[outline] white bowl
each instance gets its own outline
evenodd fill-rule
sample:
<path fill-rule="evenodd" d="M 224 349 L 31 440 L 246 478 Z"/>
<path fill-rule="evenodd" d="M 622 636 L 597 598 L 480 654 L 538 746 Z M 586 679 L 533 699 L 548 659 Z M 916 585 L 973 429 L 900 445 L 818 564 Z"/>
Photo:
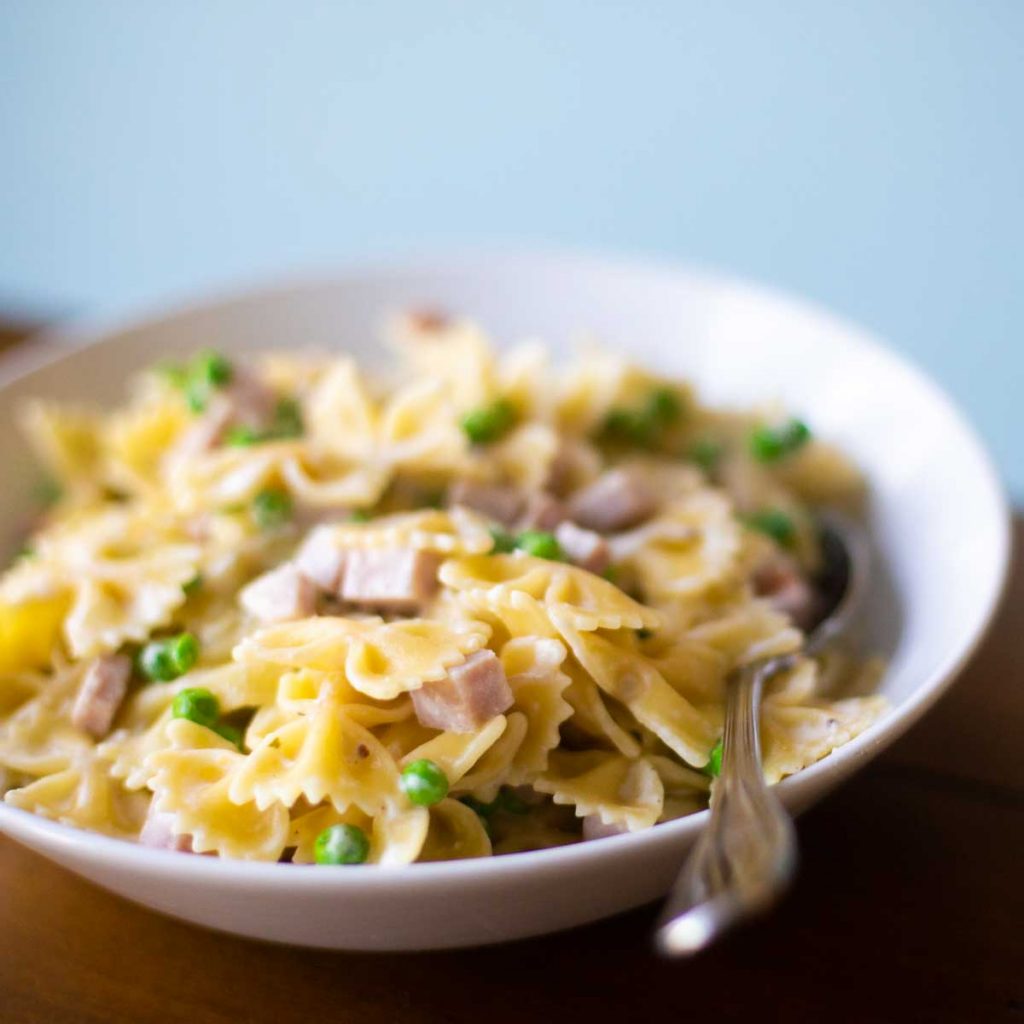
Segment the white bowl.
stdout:
<path fill-rule="evenodd" d="M 969 426 L 934 383 L 858 329 L 793 299 L 725 278 L 681 269 L 563 255 L 504 254 L 436 258 L 347 270 L 327 278 L 281 285 L 179 307 L 131 325 L 77 331 L 69 340 L 83 346 L 0 367 L 0 435 L 4 440 L 5 501 L 0 512 L 0 539 L 12 547 L 29 508 L 30 461 L 11 433 L 16 402 L 29 395 L 115 400 L 122 392 L 125 375 L 161 357 L 212 345 L 232 353 L 260 347 L 328 346 L 375 359 L 380 318 L 391 310 L 422 302 L 469 314 L 505 342 L 536 334 L 557 348 L 584 329 L 654 367 L 692 377 L 712 401 L 754 402 L 777 397 L 806 416 L 820 434 L 837 440 L 867 471 L 874 492 L 872 532 L 881 555 L 869 609 L 869 644 L 891 659 L 882 689 L 894 706 L 890 714 L 848 745 L 778 787 L 779 795 L 795 813 L 821 797 L 892 742 L 930 707 L 962 667 L 994 611 L 1009 560 L 1009 515 L 993 466 Z M 424 949 L 496 942 L 581 924 L 650 901 L 666 891 L 707 812 L 637 834 L 500 858 L 384 869 L 365 865 L 336 871 L 228 861 L 155 851 L 69 828 L 0 804 L 0 831 L 103 887 L 173 916 L 250 937 L 339 949 Z"/>

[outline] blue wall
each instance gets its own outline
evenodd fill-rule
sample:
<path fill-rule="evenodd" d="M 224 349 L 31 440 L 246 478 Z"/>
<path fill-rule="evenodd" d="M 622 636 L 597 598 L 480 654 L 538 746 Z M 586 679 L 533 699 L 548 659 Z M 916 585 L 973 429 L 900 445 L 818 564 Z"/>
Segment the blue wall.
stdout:
<path fill-rule="evenodd" d="M 652 252 L 723 267 L 806 294 L 877 330 L 932 371 L 968 409 L 992 445 L 1017 496 L 1024 497 L 1019 388 L 1024 384 L 1024 192 L 1024 3 L 1019 0 L 916 0 L 675 2 L 344 2 L 0 0 L 0 293 L 12 300 L 69 312 L 107 312 L 222 281 L 433 242 L 541 242 Z"/>

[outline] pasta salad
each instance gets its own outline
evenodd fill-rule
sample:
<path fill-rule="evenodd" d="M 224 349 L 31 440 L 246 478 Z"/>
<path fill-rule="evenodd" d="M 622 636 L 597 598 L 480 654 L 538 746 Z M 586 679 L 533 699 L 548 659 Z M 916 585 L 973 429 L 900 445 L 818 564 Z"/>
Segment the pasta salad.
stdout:
<path fill-rule="evenodd" d="M 596 348 L 559 367 L 534 343 L 498 354 L 471 323 L 426 313 L 403 316 L 393 332 L 399 357 L 386 372 L 369 372 L 343 354 L 264 353 L 246 362 L 209 351 L 141 374 L 123 406 L 107 411 L 37 400 L 24 409 L 24 427 L 48 475 L 49 504 L 0 585 L 0 790 L 6 803 L 67 824 L 160 848 L 242 859 L 328 865 L 405 863 L 514 853 L 643 829 L 706 808 L 720 766 L 725 678 L 744 661 L 796 650 L 820 613 L 818 506 L 859 504 L 864 481 L 842 454 L 774 407 L 738 412 L 705 407 L 691 388 Z M 862 731 L 884 711 L 875 662 L 832 655 L 798 661 L 769 685 L 761 711 L 764 774 L 771 783 L 814 763 Z"/>

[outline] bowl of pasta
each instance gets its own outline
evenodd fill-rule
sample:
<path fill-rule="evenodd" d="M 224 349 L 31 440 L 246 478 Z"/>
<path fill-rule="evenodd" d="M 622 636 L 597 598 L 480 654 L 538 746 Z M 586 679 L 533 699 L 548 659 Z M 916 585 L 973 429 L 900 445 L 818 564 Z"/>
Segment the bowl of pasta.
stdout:
<path fill-rule="evenodd" d="M 584 923 L 657 898 L 667 890 L 715 797 L 727 674 L 748 659 L 799 650 L 822 599 L 821 516 L 835 508 L 864 521 L 875 552 L 870 593 L 856 639 L 823 657 L 799 657 L 769 685 L 761 711 L 763 771 L 789 809 L 799 813 L 864 764 L 920 717 L 954 678 L 991 618 L 1009 558 L 1008 508 L 989 460 L 969 426 L 932 382 L 863 332 L 803 303 L 711 273 L 563 254 L 487 253 L 372 265 L 182 305 L 128 323 L 77 328 L 0 369 L 6 499 L 0 517 L 7 564 L 0 581 L 0 832 L 108 889 L 166 914 L 248 937 L 339 949 L 424 949 L 502 941 Z"/>

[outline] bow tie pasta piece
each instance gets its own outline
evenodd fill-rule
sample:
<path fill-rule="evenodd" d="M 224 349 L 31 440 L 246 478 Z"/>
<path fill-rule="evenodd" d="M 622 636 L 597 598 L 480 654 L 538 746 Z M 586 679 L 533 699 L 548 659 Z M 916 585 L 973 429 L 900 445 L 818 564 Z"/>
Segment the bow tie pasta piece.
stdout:
<path fill-rule="evenodd" d="M 233 782 L 246 759 L 234 746 L 209 729 L 183 719 L 176 719 L 167 726 L 171 747 L 150 755 L 149 763 L 155 773 L 150 781 L 155 809 L 174 816 L 173 833 L 191 835 L 195 853 L 215 852 L 221 856 L 252 860 L 277 860 L 285 847 L 289 832 L 289 816 L 285 806 L 275 803 L 261 809 L 253 802 L 237 802 L 228 795 Z"/>
<path fill-rule="evenodd" d="M 606 751 L 571 751 L 560 750 L 552 752 L 548 770 L 534 782 L 534 789 L 550 794 L 555 804 L 575 806 L 576 815 L 582 818 L 597 814 L 604 825 L 623 826 L 631 831 L 640 831 L 653 825 L 662 813 L 664 794 L 663 784 L 655 768 L 643 758 L 634 760 Z"/>
<path fill-rule="evenodd" d="M 814 763 L 868 728 L 887 708 L 886 700 L 878 696 L 852 697 L 841 700 L 827 700 L 816 697 L 818 665 L 808 659 L 773 681 L 766 691 L 761 710 L 761 731 L 764 773 L 767 781 L 773 783 Z"/>
<path fill-rule="evenodd" d="M 728 659 L 721 651 L 680 631 L 672 636 L 664 637 L 659 635 L 647 646 L 642 647 L 642 652 L 677 692 L 696 705 L 720 704 L 724 702 Z"/>
<path fill-rule="evenodd" d="M 476 325 L 465 321 L 451 321 L 426 335 L 420 334 L 396 338 L 408 367 L 408 378 L 415 380 L 430 380 L 438 383 L 451 403 L 456 417 L 461 413 L 484 404 L 496 395 L 498 382 L 496 361 L 486 337 Z"/>
<path fill-rule="evenodd" d="M 229 662 L 209 669 L 195 670 L 189 673 L 186 681 L 180 681 L 173 686 L 174 692 L 187 686 L 209 689 L 216 697 L 223 714 L 243 708 L 259 707 L 272 703 L 278 693 L 281 674 L 275 667 L 261 664 L 249 665 Z"/>
<path fill-rule="evenodd" d="M 576 435 L 593 434 L 602 426 L 613 406 L 641 391 L 649 390 L 649 377 L 620 356 L 589 345 L 581 353 L 581 358 L 558 377 L 558 424 L 564 432 Z"/>
<path fill-rule="evenodd" d="M 479 622 L 445 623 L 423 619 L 413 619 L 384 623 L 377 619 L 359 620 L 324 616 L 268 627 L 243 640 L 233 653 L 236 660 L 244 664 L 270 664 L 289 669 L 307 669 L 344 677 L 353 688 L 371 698 L 387 701 L 430 682 L 442 679 L 450 668 L 484 646 L 489 634 L 489 628 Z"/>
<path fill-rule="evenodd" d="M 311 446 L 352 462 L 359 462 L 374 453 L 378 414 L 376 405 L 354 361 L 348 358 L 338 359 L 314 387 L 306 404 L 306 430 Z"/>
<path fill-rule="evenodd" d="M 41 695 L 52 684 L 52 677 L 46 672 L 29 669 L 20 669 L 5 673 L 0 672 L 0 719 L 11 714 L 27 702 Z"/>
<path fill-rule="evenodd" d="M 557 389 L 554 383 L 555 376 L 547 350 L 541 342 L 534 340 L 519 344 L 500 355 L 497 368 L 499 392 L 532 420 L 547 424 L 553 423 L 556 413 Z"/>
<path fill-rule="evenodd" d="M 61 640 L 64 620 L 70 604 L 70 596 L 65 592 L 59 591 L 51 596 L 23 597 L 10 601 L 0 600 L 0 671 L 6 678 L 0 680 L 0 710 L 17 702 L 17 695 L 27 683 L 23 680 L 18 684 L 8 681 L 11 674 L 22 674 L 47 667 L 53 662 Z M 20 585 L 7 588 L 12 592 L 20 589 L 23 596 L 33 585 L 31 580 L 23 590 Z M 48 577 L 38 582 L 47 590 L 51 585 Z M 18 572 L 17 568 L 8 576 L 8 581 Z"/>
<path fill-rule="evenodd" d="M 166 729 L 172 719 L 169 702 L 163 712 L 145 731 L 118 729 L 97 748 L 99 753 L 109 761 L 111 776 L 121 780 L 127 789 L 134 791 L 147 788 L 155 772 L 149 756 L 170 747 L 171 741 Z"/>
<path fill-rule="evenodd" d="M 728 669 L 766 657 L 798 651 L 802 643 L 802 634 L 790 624 L 786 616 L 770 608 L 766 602 L 755 602 L 689 630 L 687 637 L 723 654 Z"/>
<path fill-rule="evenodd" d="M 124 839 L 135 838 L 145 816 L 147 800 L 139 794 L 130 793 L 109 773 L 109 764 L 100 758 L 86 755 L 80 758 L 67 768 L 45 776 L 22 788 L 9 791 L 4 799 L 10 805 L 74 827 L 95 831 Z"/>
<path fill-rule="evenodd" d="M 384 465 L 363 465 L 344 462 L 329 454 L 309 448 L 297 454 L 284 451 L 280 464 L 280 478 L 300 505 L 331 510 L 374 505 L 380 498 L 391 480 L 390 470 Z"/>
<path fill-rule="evenodd" d="M 280 673 L 276 687 L 276 706 L 289 717 L 314 714 L 321 703 L 331 703 L 335 706 L 358 699 L 358 694 L 339 676 L 308 669 Z M 275 697 L 273 693 L 269 699 L 261 704 L 273 704 Z"/>
<path fill-rule="evenodd" d="M 529 722 L 525 714 L 513 710 L 507 716 L 506 727 L 501 735 L 469 773 L 462 777 L 454 788 L 461 793 L 467 793 L 486 804 L 495 799 L 502 786 L 511 781 L 513 774 L 512 765 L 526 737 Z"/>
<path fill-rule="evenodd" d="M 66 595 L 70 604 L 62 627 L 71 656 L 80 658 L 115 650 L 125 641 L 144 641 L 153 629 L 167 624 L 186 598 L 181 586 L 195 576 L 200 555 L 199 545 L 185 541 L 176 522 L 152 508 L 141 506 L 130 509 L 110 508 L 101 512 L 83 510 L 38 538 L 35 557 L 6 575 L 0 588 L 9 601 L 29 599 L 45 594 Z"/>
<path fill-rule="evenodd" d="M 260 491 L 277 484 L 285 454 L 277 444 L 245 447 L 220 447 L 201 452 L 180 452 L 167 460 L 167 489 L 181 512 L 201 512 L 205 510 L 231 507 L 248 502 Z"/>
<path fill-rule="evenodd" d="M 450 560 L 442 565 L 439 576 L 442 583 L 456 591 L 485 594 L 489 605 L 496 609 L 529 606 L 524 597 L 544 605 L 549 616 L 555 608 L 562 609 L 570 621 L 580 630 L 656 628 L 662 620 L 658 613 L 641 605 L 611 583 L 579 568 L 538 558 L 518 554 L 468 557 Z"/>
<path fill-rule="evenodd" d="M 466 439 L 459 429 L 457 413 L 442 382 L 426 378 L 419 378 L 398 388 L 394 394 L 378 402 L 371 396 L 352 360 L 342 360 L 326 374 L 310 395 L 307 419 L 308 437 L 312 448 L 355 464 L 377 465 L 392 470 L 408 467 L 420 471 L 457 471 L 463 466 L 467 450 Z"/>
<path fill-rule="evenodd" d="M 446 798 L 429 809 L 429 829 L 419 857 L 423 862 L 474 858 L 489 856 L 492 851 L 491 842 L 482 819 L 475 811 L 457 800 Z"/>
<path fill-rule="evenodd" d="M 409 549 L 431 551 L 444 555 L 478 554 L 491 550 L 493 541 L 486 519 L 466 509 L 456 508 L 448 511 L 429 509 L 397 514 L 374 519 L 366 523 L 346 523 L 320 527 L 318 533 L 323 536 L 325 542 L 339 550 L 359 548 Z"/>
<path fill-rule="evenodd" d="M 441 599 L 435 602 L 435 607 L 445 604 L 448 617 L 457 621 L 466 618 L 486 623 L 492 629 L 492 643 L 496 647 L 518 636 L 531 636 L 557 639 L 558 634 L 549 617 L 545 606 L 525 591 L 489 590 L 442 590 Z"/>
<path fill-rule="evenodd" d="M 172 720 L 171 706 L 175 696 L 184 689 L 197 688 L 208 690 L 216 696 L 221 713 L 274 701 L 274 683 L 238 665 L 228 664 L 209 669 L 193 671 L 176 682 L 140 688 L 128 699 L 120 716 L 121 726 L 97 747 L 98 752 L 109 761 L 111 774 L 131 790 L 145 788 L 154 774 L 150 755 L 169 747 L 172 743 L 166 727 Z"/>
<path fill-rule="evenodd" d="M 546 769 L 549 753 L 560 744 L 560 726 L 573 715 L 573 707 L 563 696 L 573 680 L 559 669 L 566 657 L 566 650 L 560 642 L 547 638 L 521 637 L 510 641 L 501 649 L 501 661 L 514 698 L 514 710 L 525 715 L 527 722 L 525 735 L 512 760 L 506 784 L 516 785 L 528 782 L 532 776 Z"/>
<path fill-rule="evenodd" d="M 107 420 L 103 433 L 106 472 L 112 484 L 123 488 L 130 493 L 153 495 L 159 492 L 162 485 L 161 477 L 167 455 L 190 426 L 192 419 L 180 396 L 152 378 L 147 376 L 135 401 L 123 411 L 115 413 Z"/>
<path fill-rule="evenodd" d="M 397 470 L 407 469 L 419 472 L 443 472 L 462 474 L 471 471 L 467 439 L 459 425 L 458 416 L 440 382 L 420 379 L 402 388 L 387 402 L 382 412 L 374 459 Z"/>
<path fill-rule="evenodd" d="M 610 542 L 613 562 L 633 569 L 647 596 L 656 604 L 682 597 L 693 597 L 737 578 L 743 542 L 743 532 L 726 497 L 715 493 L 700 492 L 677 502 L 662 514 L 633 530 L 615 537 Z"/>
<path fill-rule="evenodd" d="M 319 706 L 314 714 L 291 720 L 267 735 L 236 770 L 231 781 L 230 798 L 241 805 L 253 801 L 260 810 L 276 804 L 291 808 L 301 796 L 314 805 L 329 800 L 337 810 L 344 811 L 353 806 L 372 816 L 382 813 L 399 799 L 399 773 L 393 758 L 374 735 L 347 715 L 344 708 L 328 702 Z"/>
<path fill-rule="evenodd" d="M 506 481 L 527 492 L 538 492 L 545 488 L 549 480 L 554 462 L 560 447 L 559 435 L 551 426 L 535 423 L 524 423 L 512 429 L 505 438 L 487 449 L 486 455 L 480 454 L 477 459 L 496 477 Z"/>
<path fill-rule="evenodd" d="M 27 404 L 22 412 L 20 425 L 36 455 L 61 487 L 72 504 L 91 499 L 99 489 L 101 481 L 102 418 L 100 413 L 87 408 L 67 406 L 53 402 L 36 400 Z"/>
<path fill-rule="evenodd" d="M 464 733 L 442 732 L 405 754 L 400 761 L 403 767 L 419 759 L 427 759 L 437 764 L 445 774 L 450 786 L 455 786 L 497 741 L 506 730 L 507 720 L 504 715 L 497 715 L 474 732 Z"/>
<path fill-rule="evenodd" d="M 594 682 L 578 664 L 571 660 L 565 668 L 572 682 L 564 692 L 565 698 L 572 708 L 573 714 L 567 723 L 570 733 L 576 734 L 583 742 L 609 743 L 624 756 L 635 758 L 642 752 L 639 742 L 612 717 L 602 693 Z"/>
<path fill-rule="evenodd" d="M 619 646 L 598 633 L 581 633 L 563 621 L 562 632 L 579 663 L 607 694 L 624 704 L 639 723 L 648 729 L 686 762 L 699 767 L 707 762 L 709 752 L 718 738 L 716 723 L 707 715 L 698 710 L 669 685 L 654 666 L 634 649 Z"/>
<path fill-rule="evenodd" d="M 51 683 L 34 697 L 24 702 L 0 727 L 0 767 L 32 776 L 40 776 L 65 770 L 88 755 L 93 746 L 91 738 L 71 724 L 71 708 L 82 677 L 82 669 L 73 667 L 61 669 Z"/>

